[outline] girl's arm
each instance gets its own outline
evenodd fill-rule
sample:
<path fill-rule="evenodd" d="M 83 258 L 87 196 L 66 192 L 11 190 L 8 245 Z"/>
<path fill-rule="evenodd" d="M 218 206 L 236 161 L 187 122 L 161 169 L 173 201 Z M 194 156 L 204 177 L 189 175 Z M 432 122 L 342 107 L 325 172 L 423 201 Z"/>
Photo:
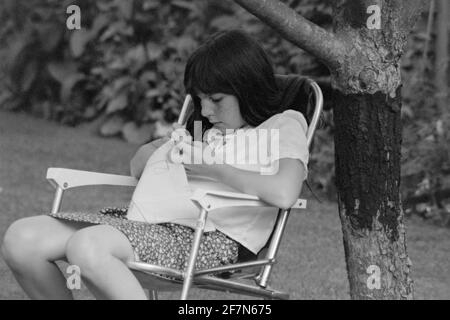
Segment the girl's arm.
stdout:
<path fill-rule="evenodd" d="M 258 172 L 254 172 L 245 170 L 238 169 L 229 165 L 219 165 L 217 171 L 217 179 L 226 184 L 244 193 L 258 196 L 262 200 L 277 207 L 285 209 L 290 208 L 298 198 L 303 184 L 299 181 L 303 181 L 305 176 L 305 170 L 300 160 L 287 158 L 279 159 L 279 169 L 277 173 L 273 175 L 263 175 Z"/>
<path fill-rule="evenodd" d="M 278 173 L 271 175 L 263 175 L 258 172 L 254 172 L 240 169 L 234 167 L 226 164 L 215 164 L 211 165 L 201 164 L 185 164 L 187 171 L 193 174 L 200 174 L 209 176 L 226 184 L 244 193 L 257 196 L 262 200 L 277 207 L 286 209 L 291 207 L 298 198 L 303 184 L 299 181 L 303 181 L 306 173 L 303 164 L 297 159 L 284 158 L 279 160 L 279 164 Z"/>
<path fill-rule="evenodd" d="M 161 146 L 168 141 L 169 141 L 173 131 L 166 133 L 166 136 L 152 141 L 140 147 L 130 162 L 130 171 L 131 175 L 138 179 L 140 178 L 148 160 L 155 150 Z M 174 131 L 181 128 L 186 127 L 177 123 L 173 123 L 172 127 Z"/>
<path fill-rule="evenodd" d="M 153 153 L 157 149 L 166 142 L 169 141 L 169 137 L 164 137 L 153 141 L 140 147 L 136 153 L 133 157 L 130 162 L 130 171 L 131 175 L 138 179 L 140 178 L 147 162 L 149 158 Z"/>

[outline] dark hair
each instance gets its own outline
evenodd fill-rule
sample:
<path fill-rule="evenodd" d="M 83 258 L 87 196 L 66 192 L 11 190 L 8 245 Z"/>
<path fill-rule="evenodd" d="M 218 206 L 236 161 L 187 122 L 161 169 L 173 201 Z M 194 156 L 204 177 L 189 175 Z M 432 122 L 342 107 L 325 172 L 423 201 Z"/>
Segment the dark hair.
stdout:
<path fill-rule="evenodd" d="M 186 128 L 193 137 L 193 121 L 202 121 L 203 132 L 211 127 L 209 121 L 201 115 L 201 109 L 200 100 L 197 95 L 199 92 L 210 94 L 219 92 L 236 96 L 239 103 L 240 112 L 244 120 L 251 126 L 257 126 L 275 114 L 279 112 L 280 95 L 276 81 L 272 64 L 264 49 L 251 37 L 242 31 L 238 30 L 217 32 L 213 35 L 192 54 L 188 60 L 185 70 L 184 81 L 186 92 L 192 96 L 194 103 L 194 111 L 188 118 Z"/>

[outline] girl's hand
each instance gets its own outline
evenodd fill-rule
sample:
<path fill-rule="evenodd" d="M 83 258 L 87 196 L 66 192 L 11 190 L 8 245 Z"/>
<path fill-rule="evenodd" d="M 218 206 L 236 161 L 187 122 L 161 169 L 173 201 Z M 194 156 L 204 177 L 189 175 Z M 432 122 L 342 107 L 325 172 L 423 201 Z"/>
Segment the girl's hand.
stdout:
<path fill-rule="evenodd" d="M 187 174 L 190 175 L 202 176 L 207 177 L 218 180 L 219 165 L 217 164 L 184 164 L 185 169 Z"/>
<path fill-rule="evenodd" d="M 218 179 L 218 175 L 220 170 L 220 164 L 211 163 L 213 164 L 207 163 L 203 157 L 203 151 L 209 146 L 205 143 L 198 142 L 191 143 L 183 141 L 175 146 L 176 150 L 174 151 L 181 153 L 179 160 L 183 164 L 188 175 L 196 175 L 209 177 L 214 179 Z"/>
<path fill-rule="evenodd" d="M 169 141 L 169 137 L 163 137 L 141 146 L 133 157 L 130 162 L 130 171 L 131 175 L 139 179 L 142 173 L 149 158 L 153 153 L 157 149 L 162 145 L 168 141 Z"/>
<path fill-rule="evenodd" d="M 172 123 L 172 130 L 166 134 L 166 137 L 171 138 L 173 138 L 173 134 L 179 129 L 187 130 L 185 129 L 185 125 L 181 125 L 176 122 L 174 123 Z M 177 134 L 176 136 L 178 136 Z"/>

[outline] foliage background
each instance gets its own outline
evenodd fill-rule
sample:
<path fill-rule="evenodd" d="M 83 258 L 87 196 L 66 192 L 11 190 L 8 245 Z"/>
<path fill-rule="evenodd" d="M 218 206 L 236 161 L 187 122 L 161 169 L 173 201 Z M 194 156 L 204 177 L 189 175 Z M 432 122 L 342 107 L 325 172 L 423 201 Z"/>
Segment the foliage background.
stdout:
<path fill-rule="evenodd" d="M 170 124 L 176 121 L 184 95 L 182 83 L 185 62 L 192 51 L 214 31 L 232 28 L 242 28 L 257 38 L 269 53 L 279 74 L 297 73 L 310 76 L 318 81 L 325 93 L 325 126 L 318 131 L 314 151 L 311 157 L 311 186 L 324 197 L 334 197 L 334 171 L 333 118 L 327 69 L 313 57 L 282 39 L 272 30 L 231 1 L 209 0 L 76 0 L 2 0 L 0 4 L 0 87 L 0 108 L 27 112 L 72 126 L 95 120 L 100 136 L 119 136 L 132 143 L 141 144 L 163 135 L 171 128 Z M 404 122 L 403 158 L 402 171 L 404 200 L 450 188 L 450 139 L 448 130 L 450 119 L 450 110 L 439 110 L 435 101 L 435 90 L 431 79 L 433 71 L 433 49 L 423 58 L 426 36 L 427 13 L 423 15 L 413 32 L 403 61 L 404 101 L 402 110 Z M 331 28 L 331 8 L 327 0 L 283 0 L 291 7 L 322 27 Z M 448 209 L 444 200 L 431 196 L 424 202 L 407 206 L 407 213 L 417 213 L 438 223 L 450 225 Z M 81 30 L 68 30 L 66 26 L 66 7 L 76 3 L 81 9 Z"/>

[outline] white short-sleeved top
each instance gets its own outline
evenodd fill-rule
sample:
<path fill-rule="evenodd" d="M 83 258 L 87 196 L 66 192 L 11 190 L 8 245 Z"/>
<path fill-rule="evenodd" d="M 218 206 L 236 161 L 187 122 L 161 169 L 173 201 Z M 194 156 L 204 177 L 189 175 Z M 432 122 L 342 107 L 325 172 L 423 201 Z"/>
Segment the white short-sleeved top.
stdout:
<path fill-rule="evenodd" d="M 304 117 L 299 111 L 287 110 L 271 117 L 256 127 L 248 127 L 225 137 L 225 144 L 218 144 L 215 148 L 215 155 L 223 155 L 224 162 L 237 168 L 244 170 L 264 172 L 264 174 L 273 174 L 274 165 L 280 159 L 287 158 L 298 159 L 303 165 L 305 169 L 303 180 L 306 179 L 309 156 L 306 134 L 308 126 Z M 170 150 L 173 145 L 168 142 L 157 150 L 149 159 L 131 202 L 128 217 L 133 220 L 139 220 L 154 223 L 170 222 L 195 227 L 198 216 L 198 208 L 188 199 L 196 188 L 239 192 L 220 182 L 200 177 L 189 177 L 188 183 L 183 184 L 184 177 L 179 167 L 165 164 L 163 171 L 155 166 L 161 166 L 161 161 L 156 159 Z M 278 209 L 274 208 L 234 207 L 211 210 L 208 214 L 208 218 L 205 228 L 205 232 L 219 230 L 244 246 L 256 254 L 264 247 L 275 225 Z M 155 183 L 155 172 L 171 179 L 176 176 L 177 182 L 172 184 L 177 190 L 170 195 L 160 192 L 161 185 Z M 229 148 L 231 139 L 236 135 L 244 135 L 249 143 L 243 144 L 236 143 L 233 149 Z M 262 156 L 257 158 L 263 162 L 250 161 L 250 154 L 254 155 L 265 144 L 268 156 Z M 269 139 L 259 134 L 264 131 L 268 132 Z M 149 196 L 148 189 L 153 189 L 152 195 L 159 194 L 159 196 Z M 234 157 L 228 158 L 230 150 L 234 150 Z M 258 139 L 251 142 L 255 135 L 255 131 Z M 144 183 L 140 189 L 141 179 Z M 267 147 L 267 139 L 271 140 Z"/>

